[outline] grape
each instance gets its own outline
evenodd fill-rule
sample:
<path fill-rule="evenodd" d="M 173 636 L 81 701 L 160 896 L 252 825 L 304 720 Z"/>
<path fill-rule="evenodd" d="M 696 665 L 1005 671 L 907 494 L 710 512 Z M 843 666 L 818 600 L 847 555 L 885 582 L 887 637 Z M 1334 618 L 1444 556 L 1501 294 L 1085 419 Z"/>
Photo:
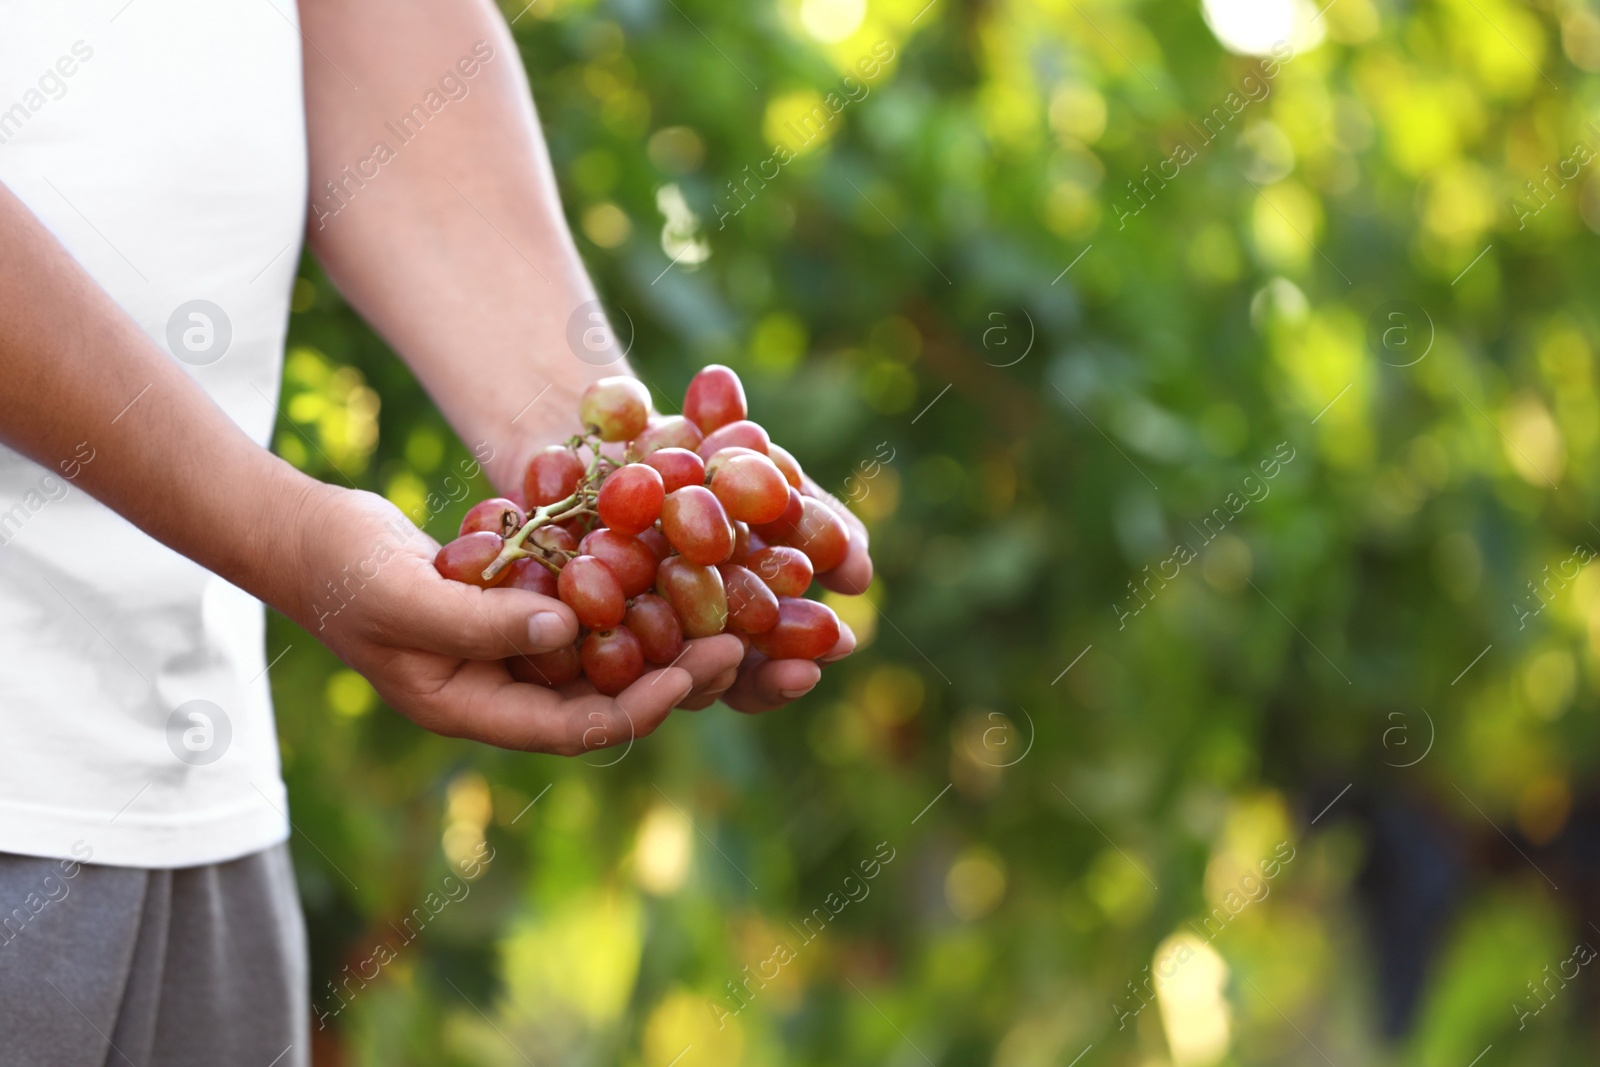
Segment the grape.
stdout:
<path fill-rule="evenodd" d="M 526 521 L 523 511 L 514 502 L 502 496 L 481 501 L 466 512 L 458 534 L 464 534 L 482 531 L 494 533 L 504 538 L 512 536 Z"/>
<path fill-rule="evenodd" d="M 723 426 L 747 418 L 747 404 L 742 384 L 736 373 L 725 366 L 712 364 L 699 371 L 690 382 L 685 395 L 684 416 L 703 432 L 709 434 Z"/>
<path fill-rule="evenodd" d="M 658 526 L 652 526 L 638 535 L 638 539 L 653 551 L 658 562 L 667 558 L 672 552 L 672 547 Z"/>
<path fill-rule="evenodd" d="M 636 437 L 646 429 L 650 408 L 649 390 L 635 378 L 623 376 L 602 378 L 585 389 L 579 401 L 579 420 L 584 427 L 596 433 L 604 442 L 621 442 Z"/>
<path fill-rule="evenodd" d="M 848 528 L 841 517 L 829 505 L 808 496 L 802 500 L 803 515 L 791 532 L 780 540 L 802 550 L 810 559 L 817 573 L 824 573 L 838 566 L 847 557 L 850 540 Z"/>
<path fill-rule="evenodd" d="M 722 448 L 705 461 L 705 481 L 709 481 L 726 462 L 737 456 L 765 456 L 754 449 L 735 445 Z"/>
<path fill-rule="evenodd" d="M 607 527 L 627 535 L 637 534 L 654 523 L 660 514 L 665 494 L 663 478 L 654 467 L 643 463 L 634 463 L 620 467 L 609 475 L 601 485 L 596 506 L 601 520 Z"/>
<path fill-rule="evenodd" d="M 727 561 L 733 550 L 733 531 L 723 507 L 709 490 L 702 486 L 686 486 L 666 496 L 661 515 L 661 528 L 669 541 L 688 562 L 701 565 L 709 565 Z"/>
<path fill-rule="evenodd" d="M 478 531 L 461 536 L 441 547 L 435 557 L 434 566 L 443 577 L 483 588 L 501 585 L 509 577 L 509 568 L 502 569 L 493 580 L 485 582 L 481 573 L 492 564 L 504 547 L 505 539 L 493 532 Z"/>
<path fill-rule="evenodd" d="M 801 550 L 788 546 L 778 545 L 763 548 L 750 554 L 744 565 L 762 579 L 775 594 L 781 597 L 801 597 L 809 587 L 815 571 L 810 559 Z"/>
<path fill-rule="evenodd" d="M 752 530 L 769 542 L 777 542 L 782 541 L 794 534 L 798 524 L 804 515 L 803 498 L 799 491 L 790 486 L 785 511 L 776 519 L 766 523 L 752 524 Z"/>
<path fill-rule="evenodd" d="M 534 559 L 525 558 L 513 561 L 505 570 L 511 576 L 503 583 L 503 587 L 523 589 L 553 598 L 558 596 L 556 577 L 545 565 Z"/>
<path fill-rule="evenodd" d="M 638 639 L 646 661 L 664 665 L 673 663 L 681 653 L 684 643 L 682 628 L 676 613 L 667 601 L 653 594 L 645 594 L 636 597 L 629 606 L 624 624 Z"/>
<path fill-rule="evenodd" d="M 535 528 L 530 534 L 528 540 L 537 546 L 555 552 L 574 552 L 578 546 L 578 540 L 569 529 L 560 525 L 548 525 Z"/>
<path fill-rule="evenodd" d="M 578 678 L 582 670 L 577 645 L 569 645 L 548 652 L 515 656 L 505 661 L 512 677 L 517 681 L 553 688 L 570 683 Z"/>
<path fill-rule="evenodd" d="M 779 623 L 779 609 L 777 597 L 763 581 L 748 569 L 735 564 L 722 564 L 716 567 L 724 582 L 728 611 L 727 625 L 729 629 L 752 635 L 767 632 Z"/>
<path fill-rule="evenodd" d="M 695 565 L 678 556 L 671 556 L 662 562 L 657 572 L 656 591 L 674 610 L 681 622 L 684 635 L 691 638 L 714 636 L 724 631 L 728 611 L 725 588 L 720 574 L 712 567 Z"/>
<path fill-rule="evenodd" d="M 818 602 L 801 598 L 779 597 L 779 620 L 774 629 L 752 636 L 752 646 L 771 659 L 816 659 L 832 650 L 840 638 L 840 624 L 832 609 Z"/>
<path fill-rule="evenodd" d="M 796 489 L 803 489 L 803 471 L 795 457 L 785 449 L 773 442 L 768 447 L 768 454 L 772 460 L 778 467 L 789 484 Z"/>
<path fill-rule="evenodd" d="M 657 450 L 649 454 L 642 462 L 654 468 L 662 476 L 665 492 L 670 493 L 683 486 L 704 484 L 706 465 L 699 455 L 686 448 L 670 447 Z"/>
<path fill-rule="evenodd" d="M 751 421 L 739 421 L 727 424 L 707 435 L 696 450 L 701 457 L 708 459 L 724 448 L 731 446 L 742 446 L 766 455 L 770 446 L 770 438 L 765 429 Z"/>
<path fill-rule="evenodd" d="M 698 447 L 704 435 L 694 424 L 682 416 L 667 416 L 651 419 L 648 428 L 629 443 L 627 454 L 631 460 L 641 460 L 661 449 L 668 448 L 678 448 L 691 451 Z"/>
<path fill-rule="evenodd" d="M 585 472 L 584 464 L 572 450 L 562 446 L 550 446 L 535 454 L 530 462 L 524 478 L 523 492 L 529 509 L 565 500 L 573 494 Z"/>
<path fill-rule="evenodd" d="M 583 641 L 580 656 L 583 673 L 600 693 L 611 696 L 621 693 L 644 673 L 644 658 L 640 641 L 631 631 L 624 627 L 593 632 Z"/>
<path fill-rule="evenodd" d="M 735 455 L 724 462 L 712 477 L 710 488 L 731 519 L 760 524 L 778 519 L 787 509 L 789 492 L 793 491 L 776 465 L 763 455 Z"/>
<path fill-rule="evenodd" d="M 729 562 L 743 565 L 746 559 L 755 550 L 751 546 L 751 534 L 748 524 L 740 521 L 731 522 L 734 532 L 734 548 Z"/>
<path fill-rule="evenodd" d="M 596 557 L 609 568 L 621 587 L 624 597 L 634 597 L 649 590 L 654 583 L 659 561 L 653 549 L 636 537 L 627 535 L 612 529 L 601 528 L 587 534 L 579 546 L 580 554 Z"/>
<path fill-rule="evenodd" d="M 559 598 L 573 610 L 581 624 L 592 630 L 607 630 L 622 622 L 626 609 L 626 602 L 620 582 L 606 564 L 594 556 L 580 555 L 567 562 L 557 579 Z"/>

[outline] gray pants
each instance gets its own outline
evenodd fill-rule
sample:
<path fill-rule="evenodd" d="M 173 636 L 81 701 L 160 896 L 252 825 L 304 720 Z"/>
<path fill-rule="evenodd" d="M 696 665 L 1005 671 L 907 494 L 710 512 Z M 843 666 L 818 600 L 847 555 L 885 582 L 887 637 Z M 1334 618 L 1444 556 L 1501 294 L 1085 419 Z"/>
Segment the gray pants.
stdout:
<path fill-rule="evenodd" d="M 304 927 L 287 848 L 281 845 L 236 861 L 167 871 L 120 868 L 0 854 L 0 1067 L 305 1067 L 310 1062 L 308 970 Z"/>

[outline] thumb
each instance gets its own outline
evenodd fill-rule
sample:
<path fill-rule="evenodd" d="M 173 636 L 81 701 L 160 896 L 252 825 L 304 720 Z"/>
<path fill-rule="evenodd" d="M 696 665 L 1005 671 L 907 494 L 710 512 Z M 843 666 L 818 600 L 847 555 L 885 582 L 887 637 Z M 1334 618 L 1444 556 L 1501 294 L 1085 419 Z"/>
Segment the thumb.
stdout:
<path fill-rule="evenodd" d="M 441 578 L 434 582 L 418 583 L 399 628 L 406 643 L 417 648 L 464 659 L 491 660 L 552 650 L 573 643 L 578 635 L 578 622 L 571 608 L 556 599 L 524 589 L 483 589 Z"/>

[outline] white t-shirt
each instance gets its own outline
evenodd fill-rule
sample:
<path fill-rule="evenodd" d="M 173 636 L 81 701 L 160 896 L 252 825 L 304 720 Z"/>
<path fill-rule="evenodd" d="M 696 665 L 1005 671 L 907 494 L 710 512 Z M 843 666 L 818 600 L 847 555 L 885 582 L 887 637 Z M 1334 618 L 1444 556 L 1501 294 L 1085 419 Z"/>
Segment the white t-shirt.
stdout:
<path fill-rule="evenodd" d="M 22 200 L 108 293 L 252 438 L 266 446 L 274 426 L 289 302 L 304 231 L 307 166 L 298 14 L 290 0 L 0 0 L 0 181 Z M 176 867 L 219 862 L 268 847 L 286 838 L 288 825 L 266 669 L 263 605 L 244 592 L 150 538 L 71 483 L 100 447 L 96 426 L 84 425 L 76 453 L 39 465 L 0 447 L 0 852 L 79 858 L 119 866 Z M 122 418 L 139 418 L 138 398 L 130 396 Z"/>

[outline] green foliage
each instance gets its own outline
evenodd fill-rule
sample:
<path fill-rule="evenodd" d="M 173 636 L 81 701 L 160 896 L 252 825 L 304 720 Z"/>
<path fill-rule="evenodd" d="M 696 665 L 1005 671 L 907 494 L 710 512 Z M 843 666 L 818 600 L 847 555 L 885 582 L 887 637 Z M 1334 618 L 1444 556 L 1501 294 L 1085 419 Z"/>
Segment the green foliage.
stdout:
<path fill-rule="evenodd" d="M 687 0 L 540 0 L 515 25 L 580 246 L 646 381 L 674 401 L 697 366 L 722 360 L 745 376 L 756 418 L 870 522 L 880 579 L 851 617 L 866 646 L 794 707 L 753 719 L 719 708 L 678 715 L 632 750 L 563 762 L 438 739 L 398 718 L 306 635 L 274 619 L 273 677 L 313 944 L 322 1047 L 358 1064 L 1068 1064 L 1205 1063 L 1466 1063 L 1492 1042 L 1491 1063 L 1585 1063 L 1589 969 L 1521 1031 L 1514 1006 L 1587 935 L 1547 846 L 1593 779 L 1600 582 L 1571 558 L 1596 541 L 1595 244 L 1600 192 L 1574 147 L 1600 148 L 1586 105 L 1600 61 L 1600 21 L 1576 7 L 1337 0 L 1275 71 L 1221 49 L 1192 4 L 904 2 L 820 0 L 747 8 Z M 386 493 L 409 511 L 444 497 L 467 454 L 411 377 L 308 263 L 296 304 L 280 452 L 317 475 Z M 1387 1045 L 1377 1034 L 1384 1005 L 1355 890 L 1373 838 L 1355 812 L 1398 799 L 1508 858 L 1490 869 L 1438 867 L 1456 895 L 1408 1037 Z M 456 863 L 494 853 L 464 899 L 433 909 Z M 1143 1011 L 1144 968 L 1176 954 L 1188 960 Z M 447 539 L 467 503 L 433 513 L 425 528 Z M 364 983 L 379 942 L 396 955 Z M 1295 858 L 1265 876 L 1280 842 Z"/>

